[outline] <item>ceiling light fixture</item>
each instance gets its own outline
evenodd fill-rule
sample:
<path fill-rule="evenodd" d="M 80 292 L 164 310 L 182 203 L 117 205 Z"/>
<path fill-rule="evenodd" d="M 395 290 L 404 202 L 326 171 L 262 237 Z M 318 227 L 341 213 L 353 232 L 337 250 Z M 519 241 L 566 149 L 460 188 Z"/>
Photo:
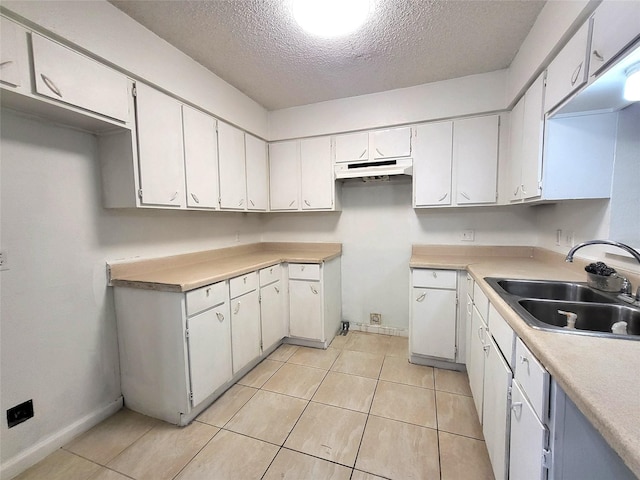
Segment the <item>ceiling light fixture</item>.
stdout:
<path fill-rule="evenodd" d="M 636 63 L 630 67 L 626 71 L 626 79 L 625 83 L 623 96 L 625 100 L 630 101 L 640 101 L 640 63 Z"/>
<path fill-rule="evenodd" d="M 365 22 L 372 9 L 371 0 L 292 0 L 291 7 L 294 18 L 304 30 L 314 35 L 327 38 L 338 37 L 353 32 Z"/>

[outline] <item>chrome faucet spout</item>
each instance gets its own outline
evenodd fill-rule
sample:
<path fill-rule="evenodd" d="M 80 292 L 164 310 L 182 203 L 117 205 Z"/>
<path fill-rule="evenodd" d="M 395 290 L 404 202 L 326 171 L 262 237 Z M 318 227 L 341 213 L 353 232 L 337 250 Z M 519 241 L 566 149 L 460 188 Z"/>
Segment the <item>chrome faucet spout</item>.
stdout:
<path fill-rule="evenodd" d="M 627 252 L 633 256 L 640 265 L 640 252 L 629 246 L 625 244 L 619 242 L 608 240 L 591 240 L 579 244 L 570 249 L 565 259 L 566 262 L 573 262 L 573 258 L 576 251 L 584 247 L 589 245 L 600 244 L 614 246 L 619 248 Z"/>

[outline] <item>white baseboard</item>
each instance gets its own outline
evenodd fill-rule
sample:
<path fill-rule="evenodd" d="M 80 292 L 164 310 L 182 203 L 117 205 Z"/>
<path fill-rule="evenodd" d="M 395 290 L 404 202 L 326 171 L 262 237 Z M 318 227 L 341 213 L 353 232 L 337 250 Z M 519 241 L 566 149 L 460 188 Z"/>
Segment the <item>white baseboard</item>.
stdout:
<path fill-rule="evenodd" d="M 385 335 L 396 336 L 408 337 L 408 330 L 403 328 L 387 326 L 357 323 L 351 322 L 350 325 L 350 330 L 355 331 L 360 331 L 365 332 Z"/>
<path fill-rule="evenodd" d="M 92 412 L 66 427 L 44 438 L 36 443 L 26 450 L 16 455 L 5 462 L 0 466 L 0 479 L 7 480 L 16 476 L 69 442 L 79 434 L 83 433 L 115 413 L 123 407 L 123 397 L 121 396 L 114 401 L 104 407 Z"/>

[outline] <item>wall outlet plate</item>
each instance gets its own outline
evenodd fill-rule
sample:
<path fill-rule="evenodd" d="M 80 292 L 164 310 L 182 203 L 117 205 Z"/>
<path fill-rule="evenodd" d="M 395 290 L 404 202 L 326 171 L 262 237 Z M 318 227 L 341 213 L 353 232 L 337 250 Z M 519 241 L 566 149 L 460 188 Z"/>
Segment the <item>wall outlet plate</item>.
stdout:
<path fill-rule="evenodd" d="M 381 319 L 382 315 L 379 313 L 370 313 L 370 324 L 376 325 L 380 325 L 381 323 Z"/>
<path fill-rule="evenodd" d="M 473 242 L 475 239 L 475 231 L 472 229 L 462 230 L 461 239 L 462 241 Z"/>
<path fill-rule="evenodd" d="M 33 403 L 32 398 L 31 400 L 26 401 L 7 410 L 6 414 L 7 416 L 7 420 L 8 428 L 11 428 L 25 421 L 34 416 Z"/>

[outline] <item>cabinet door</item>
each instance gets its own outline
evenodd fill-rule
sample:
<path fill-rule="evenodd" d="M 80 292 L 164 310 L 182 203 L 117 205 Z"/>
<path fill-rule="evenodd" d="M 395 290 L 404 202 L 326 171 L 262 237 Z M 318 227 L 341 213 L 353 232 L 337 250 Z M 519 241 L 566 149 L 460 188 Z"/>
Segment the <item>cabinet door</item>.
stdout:
<path fill-rule="evenodd" d="M 219 121 L 218 126 L 219 160 L 220 196 L 220 205 L 222 209 L 239 210 L 245 210 L 246 206 L 246 181 L 244 132 L 232 126 Z"/>
<path fill-rule="evenodd" d="M 520 201 L 522 198 L 522 185 L 523 141 L 523 130 L 525 103 L 525 95 L 518 102 L 512 110 L 510 116 L 510 151 L 508 197 L 510 202 Z"/>
<path fill-rule="evenodd" d="M 206 311 L 188 319 L 187 323 L 188 329 L 189 368 L 192 397 L 192 406 L 198 405 L 218 388 L 231 379 L 232 375 L 231 350 L 231 334 L 229 310 L 229 304 L 225 302 L 217 307 Z"/>
<path fill-rule="evenodd" d="M 301 206 L 303 210 L 330 209 L 333 207 L 333 194 L 334 184 L 331 157 L 331 143 L 329 137 L 321 137 L 317 138 L 300 140 L 301 197 L 302 201 Z"/>
<path fill-rule="evenodd" d="M 322 341 L 324 341 L 322 312 L 322 300 L 320 282 L 313 281 L 293 280 L 289 280 L 290 314 L 290 336 Z"/>
<path fill-rule="evenodd" d="M 338 162 L 354 161 L 361 160 L 368 160 L 369 144 L 369 135 L 367 132 L 358 133 L 335 136 L 335 161 Z"/>
<path fill-rule="evenodd" d="M 417 126 L 414 141 L 414 170 L 413 174 L 414 190 L 414 206 L 451 205 L 452 149 L 453 122 L 444 122 Z"/>
<path fill-rule="evenodd" d="M 247 209 L 254 211 L 266 211 L 268 208 L 268 168 L 267 147 L 266 142 L 251 135 L 245 134 L 246 163 L 247 183 Z"/>
<path fill-rule="evenodd" d="M 576 33 L 563 48 L 550 64 L 547 70 L 547 83 L 544 104 L 544 110 L 547 112 L 552 109 L 572 93 L 586 83 L 587 79 L 587 59 L 590 22 L 587 21 Z"/>
<path fill-rule="evenodd" d="M 473 300 L 469 294 L 466 297 L 465 324 L 465 358 L 467 367 L 470 363 L 469 360 L 471 353 L 471 343 L 472 327 L 473 305 Z"/>
<path fill-rule="evenodd" d="M 455 290 L 445 290 L 418 288 L 413 288 L 411 338 L 411 352 L 415 354 L 454 360 L 456 351 L 456 298 L 457 294 Z"/>
<path fill-rule="evenodd" d="M 542 424 L 529 404 L 517 382 L 512 382 L 512 392 L 510 439 L 509 474 L 509 480 L 544 480 L 546 476 L 546 470 L 543 466 L 542 457 L 547 444 L 548 433 L 546 427 Z"/>
<path fill-rule="evenodd" d="M 233 370 L 234 374 L 260 355 L 260 344 L 261 340 L 260 323 L 259 294 L 257 289 L 246 294 L 231 300 L 231 319 Z"/>
<path fill-rule="evenodd" d="M 376 159 L 402 157 L 406 157 L 411 155 L 411 127 L 403 127 L 392 129 L 375 131 L 370 133 L 373 153 L 373 157 Z"/>
<path fill-rule="evenodd" d="M 467 370 L 471 389 L 474 401 L 481 424 L 483 420 L 483 396 L 484 374 L 486 326 L 476 307 L 474 305 L 473 310 L 471 325 L 470 354 L 467 358 Z"/>
<path fill-rule="evenodd" d="M 299 210 L 299 189 L 300 183 L 298 141 L 288 141 L 269 144 L 270 210 Z"/>
<path fill-rule="evenodd" d="M 218 205 L 218 154 L 217 143 L 216 120 L 212 117 L 183 104 L 182 109 L 183 118 L 185 170 L 186 178 L 186 203 L 188 208 L 198 208 L 215 209 Z"/>
<path fill-rule="evenodd" d="M 182 122 L 182 113 L 181 104 L 171 97 L 143 84 L 137 84 L 136 108 L 140 182 L 142 193 L 141 202 L 146 205 L 154 205 L 180 207 L 185 207 L 185 189 Z"/>
<path fill-rule="evenodd" d="M 523 200 L 541 196 L 542 152 L 544 125 L 543 105 L 544 89 L 544 76 L 540 75 L 528 90 L 525 95 L 522 130 L 521 171 L 521 187 Z"/>
<path fill-rule="evenodd" d="M 489 346 L 485 360 L 483 394 L 483 433 L 494 474 L 496 480 L 507 480 L 507 460 L 510 413 L 509 408 L 509 389 L 512 377 L 511 370 L 505 362 L 496 344 L 489 334 L 487 338 Z"/>
<path fill-rule="evenodd" d="M 607 1 L 600 4 L 593 17 L 593 28 L 589 72 L 590 77 L 595 75 L 640 35 L 640 2 L 634 1 Z"/>
<path fill-rule="evenodd" d="M 19 26 L 13 22 L 3 17 L 0 17 L 0 82 L 15 87 L 25 86 L 28 77 L 23 73 L 24 69 L 28 64 L 28 52 L 23 48 L 26 43 L 26 32 Z"/>
<path fill-rule="evenodd" d="M 456 204 L 468 204 L 495 203 L 497 198 L 498 133 L 499 129 L 499 119 L 497 115 L 458 120 L 454 122 L 454 167 L 456 171 Z"/>
<path fill-rule="evenodd" d="M 278 281 L 262 288 L 260 292 L 261 326 L 262 324 L 262 345 L 263 351 L 267 350 L 286 336 L 285 325 L 283 295 L 281 283 Z"/>
<path fill-rule="evenodd" d="M 32 42 L 34 69 L 35 89 L 37 93 L 72 105 L 122 121 L 129 121 L 128 80 L 124 75 L 65 47 L 36 34 L 31 34 Z"/>

